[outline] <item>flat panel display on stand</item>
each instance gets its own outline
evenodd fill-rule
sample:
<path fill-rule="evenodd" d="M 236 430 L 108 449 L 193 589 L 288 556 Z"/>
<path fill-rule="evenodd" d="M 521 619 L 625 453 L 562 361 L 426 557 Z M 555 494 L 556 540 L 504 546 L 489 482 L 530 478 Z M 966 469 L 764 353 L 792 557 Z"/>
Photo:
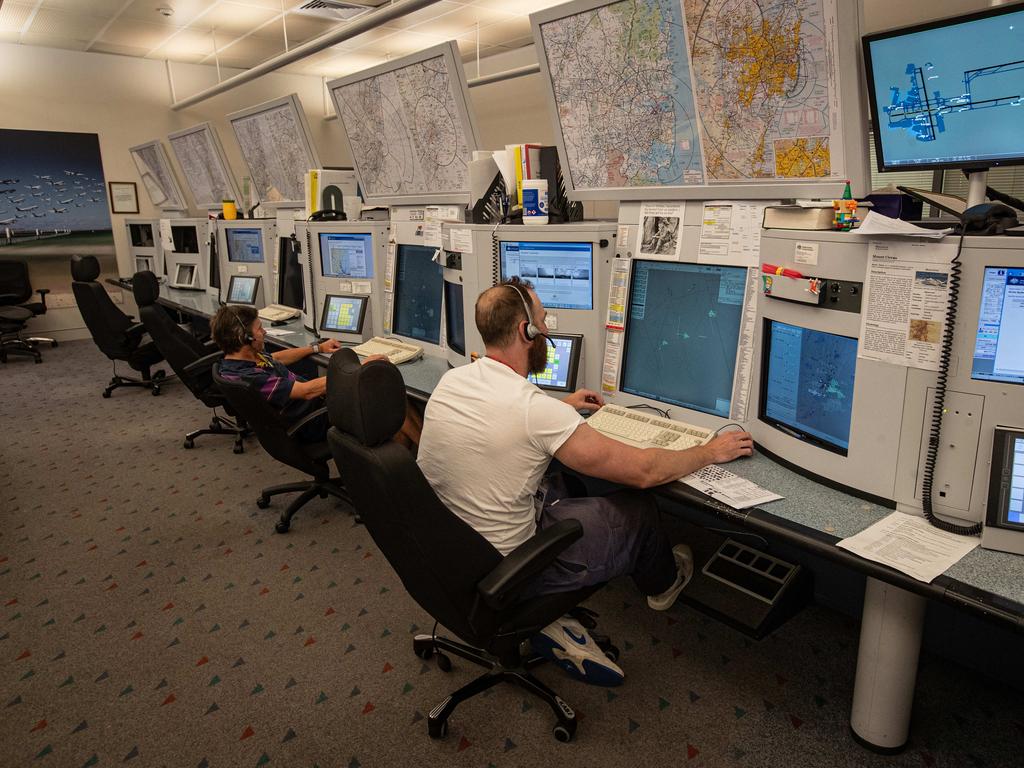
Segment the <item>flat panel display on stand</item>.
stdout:
<path fill-rule="evenodd" d="M 154 206 L 164 211 L 187 211 L 185 197 L 175 176 L 165 149 L 159 139 L 129 148 L 129 152 L 140 175 L 142 183 Z"/>
<path fill-rule="evenodd" d="M 207 122 L 187 129 L 169 134 L 168 139 L 184 175 L 185 181 L 189 187 L 196 205 L 201 210 L 219 209 L 225 199 L 240 201 L 240 193 L 230 170 L 222 145 L 212 124 Z"/>

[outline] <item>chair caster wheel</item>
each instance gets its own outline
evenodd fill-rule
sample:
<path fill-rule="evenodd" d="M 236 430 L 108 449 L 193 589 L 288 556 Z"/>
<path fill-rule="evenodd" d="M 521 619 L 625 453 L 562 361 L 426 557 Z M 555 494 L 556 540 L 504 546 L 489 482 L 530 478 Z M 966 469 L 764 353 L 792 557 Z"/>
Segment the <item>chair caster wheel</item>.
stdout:
<path fill-rule="evenodd" d="M 289 532 L 290 525 L 288 522 L 282 521 L 278 521 L 275 525 L 275 529 L 277 533 L 282 534 Z"/>
<path fill-rule="evenodd" d="M 571 729 L 563 724 L 559 724 L 553 727 L 553 735 L 559 742 L 566 743 L 570 742 L 574 735 L 575 727 L 571 728 Z"/>
<path fill-rule="evenodd" d="M 434 655 L 435 649 L 431 642 L 427 640 L 421 643 L 418 638 L 414 640 L 414 653 L 420 658 L 424 660 L 430 660 Z"/>
<path fill-rule="evenodd" d="M 428 735 L 433 739 L 442 739 L 446 737 L 448 733 L 448 724 L 447 720 L 438 721 L 428 720 Z"/>
<path fill-rule="evenodd" d="M 257 499 L 256 503 L 258 508 L 263 509 L 267 509 L 270 504 L 270 499 L 266 497 L 261 497 Z"/>
<path fill-rule="evenodd" d="M 186 439 L 183 443 L 183 447 L 186 449 L 190 449 L 194 448 L 195 445 L 194 440 L 190 439 Z"/>
<path fill-rule="evenodd" d="M 40 358 L 38 358 L 34 360 L 35 364 L 40 364 L 44 361 Z"/>
<path fill-rule="evenodd" d="M 155 386 L 152 389 L 152 395 L 155 397 L 160 395 L 161 391 L 159 387 Z"/>
<path fill-rule="evenodd" d="M 108 400 L 111 396 L 111 391 L 109 390 L 104 390 L 102 394 L 103 398 L 108 398 Z"/>
<path fill-rule="evenodd" d="M 244 446 L 240 444 L 236 444 L 233 448 L 233 453 L 237 454 L 241 454 L 244 453 Z"/>
<path fill-rule="evenodd" d="M 442 653 L 437 652 L 436 656 L 438 668 L 445 673 L 450 672 L 452 668 L 452 663 L 450 657 Z"/>

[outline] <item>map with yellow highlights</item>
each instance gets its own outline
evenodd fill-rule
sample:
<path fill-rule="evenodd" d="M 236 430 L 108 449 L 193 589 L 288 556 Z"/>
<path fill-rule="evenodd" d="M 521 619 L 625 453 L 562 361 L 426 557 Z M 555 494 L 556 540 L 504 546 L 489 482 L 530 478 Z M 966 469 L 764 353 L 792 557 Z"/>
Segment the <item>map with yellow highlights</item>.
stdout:
<path fill-rule="evenodd" d="M 835 55 L 825 16 L 834 17 L 834 0 L 683 0 L 706 174 L 709 181 L 770 179 L 775 178 L 830 178 L 832 167 L 829 145 L 830 123 L 830 95 L 833 85 Z"/>
<path fill-rule="evenodd" d="M 780 139 L 774 143 L 775 167 L 775 175 L 780 178 L 821 178 L 830 176 L 829 137 L 814 137 L 812 138 Z"/>

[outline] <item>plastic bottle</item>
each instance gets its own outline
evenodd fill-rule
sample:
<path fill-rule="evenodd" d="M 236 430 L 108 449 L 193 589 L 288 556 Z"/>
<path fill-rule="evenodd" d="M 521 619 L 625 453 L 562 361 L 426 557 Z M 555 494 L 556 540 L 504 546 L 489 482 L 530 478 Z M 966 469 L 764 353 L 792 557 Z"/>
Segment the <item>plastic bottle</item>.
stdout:
<path fill-rule="evenodd" d="M 523 224 L 543 225 L 548 223 L 548 184 L 546 179 L 524 179 L 522 183 L 523 195 Z"/>

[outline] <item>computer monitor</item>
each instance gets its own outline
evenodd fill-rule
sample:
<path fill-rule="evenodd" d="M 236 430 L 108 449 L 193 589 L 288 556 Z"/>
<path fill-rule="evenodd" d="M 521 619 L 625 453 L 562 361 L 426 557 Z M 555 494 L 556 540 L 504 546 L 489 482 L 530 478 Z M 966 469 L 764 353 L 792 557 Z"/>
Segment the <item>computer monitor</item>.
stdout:
<path fill-rule="evenodd" d="M 1024 4 L 1014 4 L 863 37 L 863 48 L 879 171 L 890 171 L 935 168 L 983 168 L 1024 163 L 1024 132 L 1020 131 L 1024 93 Z"/>
<path fill-rule="evenodd" d="M 729 416 L 747 269 L 739 267 L 642 260 L 633 260 L 620 388 L 623 392 L 722 417 Z"/>
<path fill-rule="evenodd" d="M 193 264 L 178 264 L 176 270 L 174 284 L 177 287 L 191 287 L 195 285 L 197 273 L 197 265 Z"/>
<path fill-rule="evenodd" d="M 547 347 L 547 362 L 544 371 L 538 374 L 531 374 L 527 377 L 530 382 L 545 390 L 561 392 L 572 392 L 576 391 L 580 355 L 583 344 L 583 335 L 552 334 L 548 336 L 550 342 Z"/>
<path fill-rule="evenodd" d="M 367 307 L 367 297 L 363 296 L 326 294 L 320 329 L 329 332 L 361 334 Z"/>
<path fill-rule="evenodd" d="M 278 292 L 277 303 L 299 309 L 304 309 L 304 296 L 303 279 L 299 260 L 301 252 L 298 240 L 293 236 L 279 238 L 278 279 Z"/>
<path fill-rule="evenodd" d="M 373 239 L 372 233 L 323 232 L 319 236 L 322 277 L 369 279 L 374 276 Z"/>
<path fill-rule="evenodd" d="M 1024 384 L 1024 315 L 1024 269 L 986 266 L 984 273 L 971 375 L 972 379 L 1014 384 Z"/>
<path fill-rule="evenodd" d="M 228 294 L 227 303 L 236 304 L 246 304 L 251 305 L 255 304 L 258 291 L 260 276 L 246 276 L 237 274 L 231 276 L 228 289 Z"/>
<path fill-rule="evenodd" d="M 465 314 L 463 302 L 464 294 L 463 284 L 445 280 L 444 290 L 446 342 L 449 348 L 461 356 L 466 354 Z"/>
<path fill-rule="evenodd" d="M 262 231 L 258 228 L 233 228 L 226 228 L 224 232 L 228 254 L 228 261 L 234 263 L 264 263 L 264 256 L 262 242 Z"/>
<path fill-rule="evenodd" d="M 1011 429 L 995 428 L 994 436 L 986 518 L 986 524 L 990 526 L 1024 532 L 1024 431 Z"/>
<path fill-rule="evenodd" d="M 171 232 L 174 252 L 181 254 L 199 254 L 200 243 L 199 242 L 199 232 L 197 227 L 193 225 L 177 225 L 171 224 Z"/>
<path fill-rule="evenodd" d="M 857 357 L 857 339 L 794 325 L 775 320 L 765 319 L 763 342 L 759 414 L 761 420 L 796 438 L 841 455 L 848 456 L 854 395 L 854 382 Z"/>
<path fill-rule="evenodd" d="M 150 248 L 154 247 L 154 239 L 153 226 L 150 224 L 129 224 L 128 228 L 130 240 L 133 247 L 137 247 Z"/>
<path fill-rule="evenodd" d="M 500 274 L 502 279 L 518 277 L 531 281 L 542 304 L 546 309 L 592 310 L 594 305 L 593 276 L 593 242 L 500 241 Z"/>
<path fill-rule="evenodd" d="M 443 267 L 432 259 L 438 248 L 415 245 L 400 244 L 397 248 L 394 293 L 392 332 L 398 335 L 435 345 L 440 343 L 441 313 L 443 286 Z"/>

